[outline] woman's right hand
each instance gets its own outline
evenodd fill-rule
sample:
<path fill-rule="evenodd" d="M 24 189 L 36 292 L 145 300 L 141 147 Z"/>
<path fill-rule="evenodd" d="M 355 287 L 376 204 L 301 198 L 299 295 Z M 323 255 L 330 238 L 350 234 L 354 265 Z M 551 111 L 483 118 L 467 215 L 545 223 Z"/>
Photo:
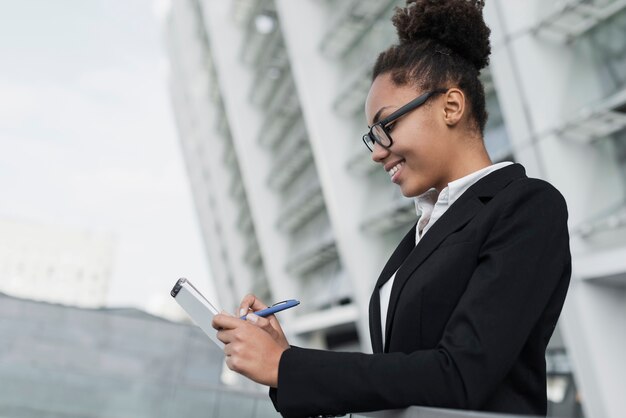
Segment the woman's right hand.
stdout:
<path fill-rule="evenodd" d="M 246 315 L 246 321 L 266 331 L 282 348 L 286 349 L 291 348 L 278 321 L 274 314 L 266 317 L 259 317 L 253 313 L 268 307 L 253 294 L 247 294 L 242 300 L 240 304 L 239 315 L 240 317 Z"/>

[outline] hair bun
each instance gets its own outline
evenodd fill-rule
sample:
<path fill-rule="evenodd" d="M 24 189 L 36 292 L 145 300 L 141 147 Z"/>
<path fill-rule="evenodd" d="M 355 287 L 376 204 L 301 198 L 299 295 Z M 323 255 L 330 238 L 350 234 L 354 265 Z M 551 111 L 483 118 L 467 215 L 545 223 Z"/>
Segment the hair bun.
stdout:
<path fill-rule="evenodd" d="M 401 45 L 431 39 L 450 49 L 473 64 L 479 71 L 488 65 L 491 49 L 489 39 L 490 31 L 483 20 L 482 11 L 484 4 L 484 0 L 408 0 L 405 8 L 397 8 L 392 21 L 397 30 L 399 40 Z"/>

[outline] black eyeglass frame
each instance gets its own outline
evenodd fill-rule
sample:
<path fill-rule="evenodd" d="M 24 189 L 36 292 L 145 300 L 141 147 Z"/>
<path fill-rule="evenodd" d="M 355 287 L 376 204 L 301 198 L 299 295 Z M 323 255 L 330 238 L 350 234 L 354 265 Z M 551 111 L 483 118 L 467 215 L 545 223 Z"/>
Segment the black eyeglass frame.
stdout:
<path fill-rule="evenodd" d="M 388 116 L 369 127 L 369 132 L 362 137 L 362 140 L 370 152 L 373 152 L 374 142 L 386 149 L 390 148 L 393 144 L 393 140 L 390 133 L 387 128 L 387 125 L 422 105 L 430 98 L 435 95 L 447 92 L 449 89 L 438 89 L 423 94 L 412 100 L 395 111 Z M 387 145 L 383 144 L 377 136 L 373 133 L 373 129 L 377 126 L 379 126 L 389 140 L 389 144 Z"/>

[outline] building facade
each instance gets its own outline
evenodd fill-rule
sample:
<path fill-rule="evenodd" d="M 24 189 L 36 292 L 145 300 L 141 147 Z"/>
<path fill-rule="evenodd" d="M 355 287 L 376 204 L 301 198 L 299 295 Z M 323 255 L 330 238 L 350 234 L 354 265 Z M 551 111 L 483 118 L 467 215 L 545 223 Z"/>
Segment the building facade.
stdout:
<path fill-rule="evenodd" d="M 374 165 L 360 139 L 366 128 L 362 107 L 370 84 L 370 69 L 378 53 L 395 41 L 395 31 L 389 20 L 395 6 L 405 3 L 398 0 L 184 0 L 173 2 L 166 24 L 166 41 L 171 64 L 171 92 L 183 149 L 221 306 L 233 309 L 244 294 L 253 292 L 268 302 L 299 297 L 302 306 L 280 314 L 291 341 L 322 348 L 370 350 L 367 321 L 369 297 L 378 274 L 392 250 L 416 218 L 414 202 L 401 196 L 384 171 Z M 626 399 L 620 395 L 626 385 L 626 363 L 620 353 L 626 348 L 626 64 L 626 2 L 619 0 L 573 0 L 557 2 L 490 0 L 483 13 L 492 32 L 492 63 L 482 74 L 490 117 L 484 138 L 493 162 L 512 160 L 522 163 L 530 176 L 548 180 L 563 193 L 569 205 L 574 267 L 571 289 L 557 334 L 550 346 L 547 357 L 553 412 L 564 399 L 570 399 L 573 416 L 581 399 L 585 416 L 616 418 L 626 413 Z"/>

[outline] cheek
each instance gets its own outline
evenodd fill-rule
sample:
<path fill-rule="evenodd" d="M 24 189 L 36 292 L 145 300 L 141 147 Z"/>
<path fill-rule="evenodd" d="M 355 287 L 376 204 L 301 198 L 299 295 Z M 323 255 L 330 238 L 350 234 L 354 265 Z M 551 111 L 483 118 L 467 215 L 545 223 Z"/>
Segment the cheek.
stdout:
<path fill-rule="evenodd" d="M 420 133 L 413 133 L 410 143 L 406 146 L 405 153 L 407 160 L 410 165 L 416 165 L 419 167 L 423 168 L 429 165 L 433 155 L 433 145 L 429 139 Z"/>
<path fill-rule="evenodd" d="M 407 152 L 410 152 L 422 158 L 435 150 L 437 146 L 436 139 L 436 130 L 431 121 L 427 119 L 421 119 L 417 120 L 407 121 L 408 123 L 400 127 L 402 136 L 406 140 L 402 141 Z"/>
<path fill-rule="evenodd" d="M 398 153 L 407 156 L 415 156 L 422 153 L 423 143 L 422 133 L 411 126 L 407 124 L 404 124 L 396 128 L 391 134 Z"/>

